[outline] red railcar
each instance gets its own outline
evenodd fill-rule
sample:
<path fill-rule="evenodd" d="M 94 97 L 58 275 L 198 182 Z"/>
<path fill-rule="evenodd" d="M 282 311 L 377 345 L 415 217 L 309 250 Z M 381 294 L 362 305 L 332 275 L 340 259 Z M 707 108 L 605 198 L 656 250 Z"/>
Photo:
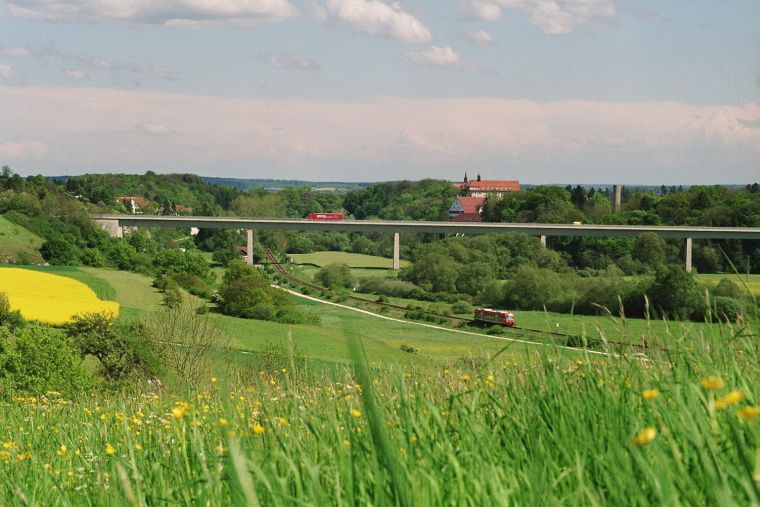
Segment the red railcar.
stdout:
<path fill-rule="evenodd" d="M 343 220 L 343 215 L 339 213 L 310 213 L 307 215 L 307 219 L 312 220 Z"/>
<path fill-rule="evenodd" d="M 514 326 L 516 321 L 513 313 L 507 311 L 487 309 L 488 308 L 477 308 L 474 313 L 474 319 L 480 322 L 491 323 L 503 325 L 510 327 Z"/>

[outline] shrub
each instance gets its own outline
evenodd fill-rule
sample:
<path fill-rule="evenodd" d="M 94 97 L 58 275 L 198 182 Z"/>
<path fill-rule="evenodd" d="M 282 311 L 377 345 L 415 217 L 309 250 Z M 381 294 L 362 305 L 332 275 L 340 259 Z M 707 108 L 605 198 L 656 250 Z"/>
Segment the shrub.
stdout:
<path fill-rule="evenodd" d="M 401 350 L 408 353 L 412 354 L 416 354 L 420 351 L 415 347 L 404 344 L 403 343 L 400 347 Z"/>
<path fill-rule="evenodd" d="M 0 354 L 0 381 L 6 389 L 34 394 L 43 394 L 49 391 L 58 391 L 67 395 L 72 395 L 93 387 L 96 378 L 83 366 L 79 352 L 61 331 L 34 325 L 18 331 L 6 344 L 6 348 Z"/>
<path fill-rule="evenodd" d="M 473 312 L 473 307 L 468 301 L 460 300 L 451 305 L 451 309 L 452 313 L 459 314 L 468 314 Z"/>
<path fill-rule="evenodd" d="M 353 288 L 355 283 L 354 278 L 349 268 L 346 264 L 331 264 L 324 267 L 317 272 L 314 277 L 314 280 L 326 287 L 331 289 L 342 288 Z"/>
<path fill-rule="evenodd" d="M 178 272 L 170 274 L 169 278 L 173 279 L 177 284 L 192 294 L 204 298 L 210 298 L 213 292 L 213 287 L 204 279 L 193 273 Z"/>
<path fill-rule="evenodd" d="M 141 356 L 137 348 L 120 333 L 120 329 L 115 326 L 113 315 L 106 313 L 85 313 L 74 316 L 70 322 L 64 326 L 65 331 L 73 344 L 79 351 L 82 357 L 89 355 L 94 356 L 100 362 L 104 376 L 111 380 L 121 380 L 136 371 L 143 369 L 147 363 Z"/>
<path fill-rule="evenodd" d="M 0 326 L 6 326 L 10 328 L 24 327 L 25 321 L 18 310 L 12 311 L 11 309 L 9 300 L 7 296 L 4 292 L 0 292 Z"/>
<path fill-rule="evenodd" d="M 51 264 L 60 265 L 76 265 L 77 263 L 78 257 L 75 246 L 71 243 L 63 239 L 53 239 L 43 243 L 40 249 L 40 253 L 45 260 Z"/>

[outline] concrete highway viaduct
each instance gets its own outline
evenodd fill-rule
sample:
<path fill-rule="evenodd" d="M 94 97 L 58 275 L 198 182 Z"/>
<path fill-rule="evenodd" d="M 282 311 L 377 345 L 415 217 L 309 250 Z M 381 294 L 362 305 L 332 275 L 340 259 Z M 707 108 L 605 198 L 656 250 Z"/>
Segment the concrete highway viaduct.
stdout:
<path fill-rule="evenodd" d="M 122 237 L 124 227 L 216 228 L 247 230 L 247 262 L 252 265 L 253 230 L 370 232 L 394 233 L 393 269 L 399 269 L 399 233 L 412 233 L 463 234 L 467 235 L 497 233 L 521 233 L 540 237 L 542 245 L 546 246 L 546 237 L 551 236 L 608 237 L 635 237 L 646 232 L 652 232 L 663 238 L 685 239 L 685 267 L 688 272 L 692 270 L 692 242 L 696 239 L 760 240 L 760 228 L 681 226 L 654 226 L 559 224 L 490 223 L 476 222 L 465 223 L 449 222 L 414 222 L 410 221 L 265 219 L 233 217 L 175 216 L 114 215 L 93 215 L 94 220 L 113 237 Z"/>

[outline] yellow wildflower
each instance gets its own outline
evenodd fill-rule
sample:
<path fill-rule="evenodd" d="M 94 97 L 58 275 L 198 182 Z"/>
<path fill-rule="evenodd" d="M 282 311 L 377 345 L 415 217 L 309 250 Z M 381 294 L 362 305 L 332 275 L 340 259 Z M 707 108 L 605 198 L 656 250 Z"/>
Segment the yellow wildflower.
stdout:
<path fill-rule="evenodd" d="M 758 418 L 760 414 L 760 407 L 756 406 L 747 406 L 738 411 L 737 415 L 742 421 L 747 422 L 751 422 Z"/>
<path fill-rule="evenodd" d="M 713 390 L 711 391 L 719 390 L 723 388 L 725 384 L 723 380 L 716 376 L 710 376 L 701 380 L 700 384 L 704 388 L 708 390 Z"/>
<path fill-rule="evenodd" d="M 253 428 L 254 433 L 260 435 L 264 433 L 265 432 L 265 428 L 259 423 L 256 423 Z"/>
<path fill-rule="evenodd" d="M 659 390 L 655 389 L 647 389 L 642 392 L 642 397 L 646 400 L 648 401 L 656 399 L 659 395 L 660 394 Z"/>
<path fill-rule="evenodd" d="M 173 408 L 171 412 L 173 417 L 176 419 L 180 419 L 186 415 L 187 410 L 185 406 L 183 405 L 178 405 Z"/>
<path fill-rule="evenodd" d="M 642 446 L 647 444 L 654 440 L 657 434 L 656 428 L 651 427 L 647 427 L 642 430 L 633 438 L 632 443 L 637 446 Z"/>
<path fill-rule="evenodd" d="M 471 377 L 469 375 L 465 374 L 463 375 L 461 375 L 460 379 L 465 382 L 469 381 Z"/>
<path fill-rule="evenodd" d="M 16 446 L 15 442 L 9 441 L 3 443 L 3 448 L 8 449 L 12 448 Z"/>
<path fill-rule="evenodd" d="M 57 453 L 58 456 L 62 456 L 66 454 L 67 450 L 67 448 L 65 445 L 61 445 L 58 450 Z"/>
<path fill-rule="evenodd" d="M 724 409 L 729 406 L 734 405 L 738 403 L 743 400 L 746 395 L 745 391 L 739 390 L 733 390 L 726 395 L 722 397 L 715 400 L 715 409 Z"/>
<path fill-rule="evenodd" d="M 218 381 L 217 377 L 211 377 L 211 379 L 210 379 L 212 384 L 216 383 Z"/>
<path fill-rule="evenodd" d="M 107 443 L 105 447 L 105 451 L 107 455 L 113 455 L 115 452 L 115 448 L 109 443 Z"/>
<path fill-rule="evenodd" d="M 362 416 L 362 412 L 356 409 L 351 409 L 350 414 L 352 416 L 357 418 Z"/>
<path fill-rule="evenodd" d="M 342 444 L 344 448 L 348 448 L 350 445 L 350 441 L 346 439 L 344 439 L 342 443 Z"/>
<path fill-rule="evenodd" d="M 134 447 L 136 449 L 134 450 L 141 451 L 143 449 L 142 445 L 138 443 L 136 443 Z"/>
<path fill-rule="evenodd" d="M 220 418 L 219 421 L 218 421 L 221 426 L 226 426 L 230 423 L 229 422 L 226 418 Z"/>
<path fill-rule="evenodd" d="M 278 420 L 279 424 L 283 426 L 287 426 L 289 424 L 287 419 L 283 417 L 279 417 Z"/>
<path fill-rule="evenodd" d="M 0 452 L 0 459 L 5 459 L 9 457 L 11 455 L 10 452 L 6 451 L 7 450 L 3 450 L 1 451 Z"/>

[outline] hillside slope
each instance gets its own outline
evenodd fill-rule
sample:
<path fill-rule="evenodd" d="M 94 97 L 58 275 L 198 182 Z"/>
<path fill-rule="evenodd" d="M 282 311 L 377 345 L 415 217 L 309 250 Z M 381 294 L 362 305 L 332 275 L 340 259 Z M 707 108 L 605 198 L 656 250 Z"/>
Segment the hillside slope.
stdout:
<path fill-rule="evenodd" d="M 13 223 L 3 216 L 0 215 L 0 263 L 9 264 L 36 264 L 45 263 L 40 255 L 39 250 L 44 240 L 23 227 Z"/>

